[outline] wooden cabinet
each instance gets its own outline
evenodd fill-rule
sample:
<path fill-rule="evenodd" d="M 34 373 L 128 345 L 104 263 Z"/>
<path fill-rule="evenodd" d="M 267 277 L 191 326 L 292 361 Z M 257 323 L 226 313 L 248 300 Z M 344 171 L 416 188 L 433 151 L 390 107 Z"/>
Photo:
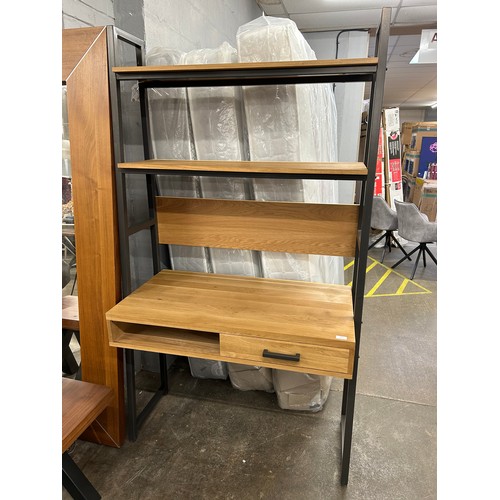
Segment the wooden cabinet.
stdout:
<path fill-rule="evenodd" d="M 117 447 L 125 440 L 125 428 L 123 352 L 109 345 L 107 333 L 105 314 L 121 297 L 121 284 L 116 203 L 114 161 L 114 146 L 112 138 L 111 104 L 109 86 L 109 70 L 115 63 L 115 46 L 119 38 L 141 53 L 142 43 L 111 26 L 101 27 L 66 29 L 62 31 L 62 82 L 67 88 L 67 103 L 71 148 L 72 182 L 75 222 L 74 234 L 78 251 L 76 258 L 78 273 L 78 302 L 82 381 L 108 386 L 113 390 L 113 400 L 92 426 L 94 431 L 82 434 L 85 439 Z"/>
<path fill-rule="evenodd" d="M 378 140 L 389 28 L 390 9 L 383 9 L 375 56 L 363 59 L 205 65 L 113 67 L 117 105 L 120 110 L 120 87 L 125 82 L 137 82 L 143 99 L 147 88 L 202 86 L 262 85 L 370 81 L 372 92 L 365 154 L 363 163 L 338 163 L 145 160 L 130 163 L 117 156 L 118 208 L 121 234 L 123 299 L 106 313 L 110 345 L 127 350 L 129 438 L 135 439 L 137 427 L 145 418 L 135 415 L 133 350 L 175 354 L 340 377 L 344 379 L 342 410 L 343 453 L 341 482 L 346 485 L 348 477 L 366 264 Z M 143 174 L 149 179 L 151 202 L 150 220 L 139 228 L 151 228 L 154 254 L 160 244 L 171 244 L 354 257 L 354 276 L 352 286 L 159 269 L 158 253 L 155 257 L 155 275 L 135 290 L 131 290 L 127 257 L 128 239 L 132 229 L 127 225 L 124 175 Z M 359 182 L 361 195 L 359 204 L 341 205 L 237 200 L 196 199 L 154 196 L 154 175 L 186 175 L 238 177 L 355 180 Z M 115 138 L 121 139 L 121 125 L 119 116 L 115 128 Z M 150 157 L 146 144 L 145 158 Z"/>

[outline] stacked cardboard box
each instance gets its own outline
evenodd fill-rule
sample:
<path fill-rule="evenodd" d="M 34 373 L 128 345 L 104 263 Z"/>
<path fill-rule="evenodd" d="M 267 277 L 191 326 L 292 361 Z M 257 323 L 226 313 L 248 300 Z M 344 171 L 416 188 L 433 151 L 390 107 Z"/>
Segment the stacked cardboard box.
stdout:
<path fill-rule="evenodd" d="M 399 108 L 387 108 L 382 111 L 383 138 L 384 146 L 384 159 L 386 192 L 385 197 L 392 208 L 395 209 L 394 200 L 403 201 L 403 186 L 402 179 L 401 156 L 400 124 L 399 117 Z"/>
<path fill-rule="evenodd" d="M 403 167 L 406 174 L 423 179 L 437 179 L 437 122 L 419 122 L 413 126 L 409 145 L 404 154 Z"/>
<path fill-rule="evenodd" d="M 403 156 L 403 174 L 404 200 L 412 202 L 419 208 L 422 213 L 426 214 L 431 221 L 435 221 L 437 216 L 437 122 L 418 122 L 413 124 L 411 130 L 411 134 L 408 134 L 409 125 L 404 131 L 405 141 L 409 141 Z"/>
<path fill-rule="evenodd" d="M 418 178 L 414 178 L 415 184 L 411 201 L 417 206 L 422 213 L 426 214 L 430 221 L 436 221 L 437 215 L 437 182 L 438 181 Z"/>
<path fill-rule="evenodd" d="M 401 141 L 402 151 L 404 152 L 410 148 L 413 127 L 417 125 L 420 122 L 403 122 L 401 125 Z"/>

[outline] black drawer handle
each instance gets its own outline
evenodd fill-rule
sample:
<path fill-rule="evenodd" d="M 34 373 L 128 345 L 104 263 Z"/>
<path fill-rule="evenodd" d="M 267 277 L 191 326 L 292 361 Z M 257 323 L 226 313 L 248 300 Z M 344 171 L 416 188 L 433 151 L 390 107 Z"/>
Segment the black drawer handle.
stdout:
<path fill-rule="evenodd" d="M 279 353 L 272 352 L 267 349 L 264 349 L 263 352 L 262 356 L 266 358 L 272 358 L 290 361 L 296 361 L 296 362 L 300 361 L 300 353 L 296 353 L 295 355 Z"/>

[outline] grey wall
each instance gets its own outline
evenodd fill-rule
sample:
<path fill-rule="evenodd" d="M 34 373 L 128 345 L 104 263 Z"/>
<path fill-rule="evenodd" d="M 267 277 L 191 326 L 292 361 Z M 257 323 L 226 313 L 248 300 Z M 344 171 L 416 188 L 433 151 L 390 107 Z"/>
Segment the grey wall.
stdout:
<path fill-rule="evenodd" d="M 338 147 L 339 151 L 338 160 L 347 162 L 358 161 L 361 117 L 363 104 L 364 88 L 365 83 L 340 83 L 335 85 L 335 95 L 338 115 L 337 120 Z M 368 53 L 369 37 L 368 32 L 351 31 L 340 33 L 337 50 L 337 36 L 340 32 L 322 32 L 304 33 L 304 36 L 314 51 L 318 59 L 328 59 L 366 57 Z M 353 203 L 355 194 L 355 182 L 339 182 L 339 203 Z"/>
<path fill-rule="evenodd" d="M 194 49 L 207 48 L 215 48 L 225 41 L 236 47 L 236 33 L 239 26 L 261 15 L 262 12 L 254 0 L 212 0 L 208 1 L 192 0 L 144 0 L 144 16 L 146 36 L 146 51 L 156 47 L 167 47 L 187 52 Z"/>
<path fill-rule="evenodd" d="M 62 0 L 62 28 L 74 28 L 96 26 L 114 25 L 135 36 L 143 40 L 145 35 L 144 26 L 144 18 L 143 14 L 144 4 L 144 0 L 87 0 L 84 2 L 80 0 Z"/>
<path fill-rule="evenodd" d="M 95 26 L 115 25 L 115 18 L 113 0 L 87 0 L 83 2 L 79 0 L 62 0 L 62 22 L 63 28 L 73 28 Z"/>

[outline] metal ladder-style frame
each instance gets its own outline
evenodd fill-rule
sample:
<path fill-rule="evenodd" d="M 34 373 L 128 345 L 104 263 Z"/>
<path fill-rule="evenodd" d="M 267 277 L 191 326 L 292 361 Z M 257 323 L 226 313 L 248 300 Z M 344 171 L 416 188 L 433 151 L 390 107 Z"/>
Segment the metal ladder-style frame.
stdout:
<path fill-rule="evenodd" d="M 375 55 L 379 63 L 368 66 L 269 68 L 212 69 L 208 71 L 193 71 L 188 69 L 167 75 L 163 72 L 147 72 L 113 73 L 110 68 L 110 89 L 112 106 L 113 133 L 115 149 L 117 203 L 122 281 L 122 299 L 131 293 L 131 279 L 129 245 L 129 237 L 140 230 L 149 229 L 151 236 L 153 268 L 155 274 L 161 270 L 160 253 L 155 223 L 156 170 L 136 169 L 121 170 L 117 165 L 125 161 L 124 154 L 121 95 L 121 83 L 127 81 L 138 81 L 144 146 L 144 159 L 150 159 L 150 135 L 147 111 L 147 88 L 178 88 L 196 86 L 200 87 L 316 83 L 371 82 L 371 90 L 364 161 L 368 169 L 368 176 L 316 176 L 281 174 L 240 174 L 241 177 L 249 177 L 355 180 L 360 183 L 360 212 L 352 284 L 353 311 L 356 343 L 352 379 L 344 379 L 341 413 L 342 457 L 341 472 L 341 484 L 346 485 L 348 481 L 361 333 L 366 267 L 378 145 L 390 26 L 391 8 L 383 8 L 376 36 Z M 138 431 L 161 396 L 168 392 L 166 354 L 160 354 L 160 386 L 143 410 L 137 415 L 136 403 L 134 350 L 125 349 L 126 371 L 127 419 L 128 439 L 135 442 Z M 128 222 L 125 183 L 125 174 L 145 174 L 147 187 L 149 219 L 130 228 Z M 196 176 L 210 175 L 234 177 L 239 176 L 233 172 L 226 174 L 197 170 Z M 143 66 L 142 42 L 136 40 L 137 54 L 137 66 Z M 115 30 L 110 33 L 110 48 L 115 46 L 116 38 L 123 35 Z M 160 175 L 187 175 L 185 171 L 162 171 Z M 114 53 L 110 50 L 110 67 L 116 66 Z M 171 269 L 168 253 L 163 258 Z"/>

